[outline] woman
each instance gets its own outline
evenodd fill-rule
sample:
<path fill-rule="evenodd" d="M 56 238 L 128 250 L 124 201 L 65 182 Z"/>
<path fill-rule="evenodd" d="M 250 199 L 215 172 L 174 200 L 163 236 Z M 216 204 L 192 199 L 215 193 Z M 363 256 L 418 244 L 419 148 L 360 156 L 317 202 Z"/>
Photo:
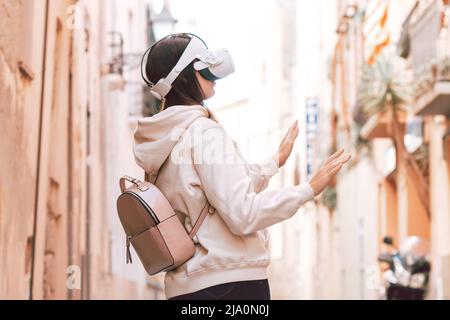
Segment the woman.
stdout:
<path fill-rule="evenodd" d="M 165 291 L 167 299 L 242 299 L 265 300 L 271 299 L 266 269 L 270 261 L 268 249 L 268 234 L 266 228 L 292 217 L 303 204 L 317 196 L 350 158 L 341 150 L 329 158 L 308 183 L 269 191 L 265 190 L 270 179 L 288 159 L 299 131 L 297 120 L 291 127 L 282 141 L 278 153 L 261 164 L 250 164 L 246 162 L 234 141 L 230 138 L 214 116 L 204 105 L 204 101 L 214 95 L 215 81 L 198 70 L 195 58 L 167 87 L 168 93 L 154 95 L 162 99 L 162 111 L 155 115 L 138 121 L 138 127 L 135 133 L 135 157 L 137 162 L 166 196 L 189 232 L 207 202 L 217 210 L 207 216 L 194 239 L 196 251 L 192 258 L 175 270 L 165 273 Z M 194 35 L 188 34 L 174 34 L 160 41 L 149 51 L 145 65 L 145 76 L 153 91 L 156 84 L 178 66 Z"/>

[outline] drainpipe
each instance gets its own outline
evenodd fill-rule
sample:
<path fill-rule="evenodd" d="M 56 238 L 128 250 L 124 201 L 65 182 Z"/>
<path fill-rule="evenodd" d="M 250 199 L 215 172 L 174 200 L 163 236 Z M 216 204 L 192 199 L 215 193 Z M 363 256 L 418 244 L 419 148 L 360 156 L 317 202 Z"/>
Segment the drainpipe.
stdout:
<path fill-rule="evenodd" d="M 85 264 L 85 269 L 84 273 L 85 277 L 85 289 L 84 291 L 85 295 L 82 299 L 90 300 L 91 294 L 91 273 L 91 232 L 90 228 L 91 210 L 91 181 L 92 175 L 91 152 L 91 131 L 90 133 L 91 125 L 90 107 L 90 103 L 88 100 L 87 107 L 86 136 L 87 136 L 86 147 L 87 147 L 86 176 L 86 240 L 85 245 L 86 249 Z M 88 75 L 90 70 L 88 66 Z"/>
<path fill-rule="evenodd" d="M 45 22 L 43 45 L 44 43 L 43 62 L 43 73 L 41 83 L 41 90 L 40 113 L 39 126 L 38 141 L 37 164 L 36 190 L 35 193 L 34 217 L 33 228 L 33 243 L 31 269 L 30 284 L 29 295 L 29 299 L 32 300 L 33 298 L 35 262 L 36 258 L 36 236 L 38 216 L 38 201 L 39 193 L 40 169 L 41 165 L 40 161 L 41 157 L 42 128 L 43 124 L 44 102 L 45 85 L 46 73 L 46 69 L 47 41 L 48 30 L 49 0 L 45 0 Z"/>

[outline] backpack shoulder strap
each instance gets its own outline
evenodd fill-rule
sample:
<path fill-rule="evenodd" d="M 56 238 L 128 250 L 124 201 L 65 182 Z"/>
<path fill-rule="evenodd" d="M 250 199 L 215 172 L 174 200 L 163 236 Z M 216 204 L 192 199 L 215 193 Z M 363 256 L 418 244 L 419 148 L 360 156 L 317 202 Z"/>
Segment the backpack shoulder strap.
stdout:
<path fill-rule="evenodd" d="M 144 172 L 144 180 L 145 182 L 149 182 L 153 184 L 155 184 L 158 178 L 160 170 L 156 173 L 156 177 L 154 181 L 152 182 L 150 179 L 150 175 L 146 172 Z M 203 117 L 200 117 L 196 119 L 185 129 L 185 133 L 186 132 L 193 126 L 195 122 L 202 118 Z M 170 157 L 170 153 L 167 158 L 164 160 L 163 165 Z M 205 108 L 208 112 L 210 110 L 206 108 Z"/>
<path fill-rule="evenodd" d="M 197 232 L 204 220 L 208 214 L 208 213 L 213 214 L 216 210 L 209 202 L 208 200 L 207 200 L 201 212 L 190 233 L 189 232 L 189 236 L 192 240 L 194 238 Z M 149 182 L 151 182 L 149 174 L 146 171 L 145 174 L 144 181 Z M 191 123 L 191 124 L 186 131 L 196 122 L 199 118 L 195 120 Z M 159 175 L 159 170 L 156 177 L 156 178 L 153 184 L 157 182 L 156 181 Z"/>
<path fill-rule="evenodd" d="M 215 208 L 210 205 L 209 201 L 206 201 L 206 202 L 199 217 L 195 223 L 190 233 L 189 232 L 189 236 L 192 240 L 194 238 L 199 228 L 203 222 L 208 213 L 212 214 L 215 212 Z"/>

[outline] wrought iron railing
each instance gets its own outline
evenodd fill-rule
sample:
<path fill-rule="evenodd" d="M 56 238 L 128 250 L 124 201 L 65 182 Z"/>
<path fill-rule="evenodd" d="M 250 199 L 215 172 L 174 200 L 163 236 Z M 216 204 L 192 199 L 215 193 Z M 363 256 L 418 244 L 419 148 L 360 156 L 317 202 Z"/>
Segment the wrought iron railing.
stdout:
<path fill-rule="evenodd" d="M 415 11 L 411 16 L 406 32 L 409 34 L 410 48 L 409 56 L 414 74 L 414 91 L 416 96 L 419 97 L 430 90 L 437 81 L 450 81 L 450 7 L 441 0 L 434 0 L 427 3 L 427 5 L 415 7 Z"/>

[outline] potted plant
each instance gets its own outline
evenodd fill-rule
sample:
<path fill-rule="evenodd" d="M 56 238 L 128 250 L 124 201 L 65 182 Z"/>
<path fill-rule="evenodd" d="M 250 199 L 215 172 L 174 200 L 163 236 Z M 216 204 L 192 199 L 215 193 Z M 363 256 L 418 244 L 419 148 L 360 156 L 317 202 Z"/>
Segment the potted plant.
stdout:
<path fill-rule="evenodd" d="M 429 186 L 425 175 L 419 166 L 419 162 L 406 150 L 403 139 L 404 135 L 406 115 L 406 110 L 413 100 L 414 96 L 412 90 L 414 87 L 412 79 L 412 74 L 406 66 L 406 61 L 402 58 L 395 55 L 386 53 L 381 55 L 373 65 L 365 65 L 363 69 L 363 74 L 360 88 L 358 94 L 358 103 L 361 107 L 361 111 L 364 121 L 359 133 L 362 138 L 366 140 L 380 137 L 393 139 L 396 150 L 396 159 L 403 162 L 416 178 L 419 196 L 425 208 L 429 211 Z M 423 155 L 419 157 L 423 160 Z"/>

